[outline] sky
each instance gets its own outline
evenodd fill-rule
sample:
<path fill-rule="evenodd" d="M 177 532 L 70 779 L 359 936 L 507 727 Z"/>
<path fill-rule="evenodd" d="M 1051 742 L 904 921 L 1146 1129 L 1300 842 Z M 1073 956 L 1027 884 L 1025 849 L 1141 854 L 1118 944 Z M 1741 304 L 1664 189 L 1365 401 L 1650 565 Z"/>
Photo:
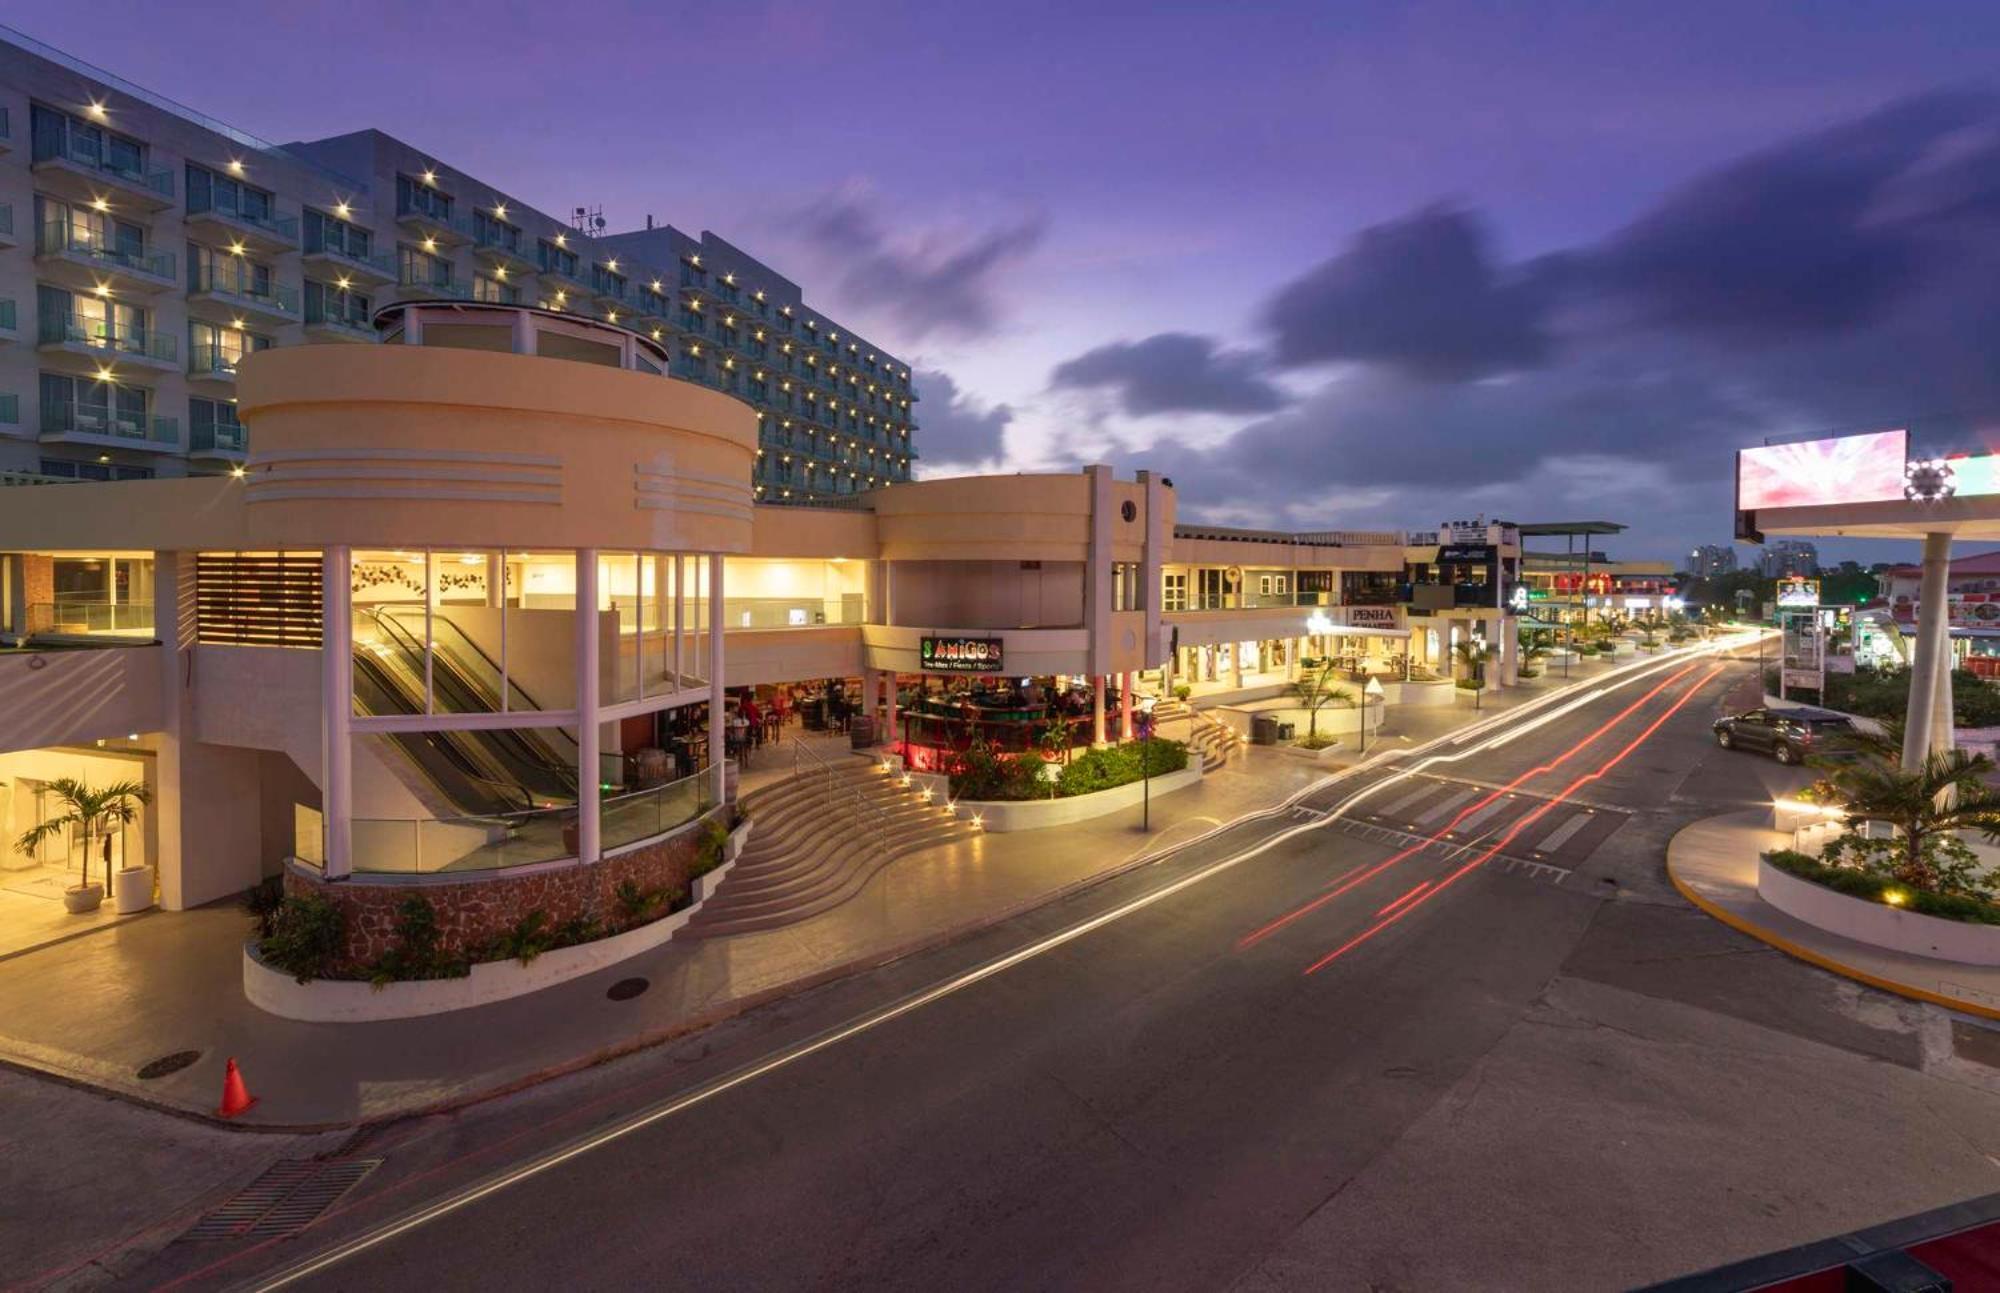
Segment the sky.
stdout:
<path fill-rule="evenodd" d="M 1423 527 L 1470 516 L 1626 521 L 1617 555 L 1669 558 L 1729 537 L 1732 451 L 1770 437 L 1906 426 L 1932 448 L 2000 446 L 2000 4 L 1926 0 L 1682 3 L 1324 0 L 1256 5 L 961 3 L 506 4 L 145 4 L 102 0 L 13 15 L 26 33 L 259 136 L 281 142 L 377 126 L 550 212 L 601 205 L 615 230 L 660 219 L 721 234 L 804 285 L 808 300 L 917 369 L 922 472 L 1067 470 L 1087 461 L 1158 469 L 1176 479 L 1184 519 L 1270 528 Z M 1904 555 L 1856 544 L 1835 555 Z"/>

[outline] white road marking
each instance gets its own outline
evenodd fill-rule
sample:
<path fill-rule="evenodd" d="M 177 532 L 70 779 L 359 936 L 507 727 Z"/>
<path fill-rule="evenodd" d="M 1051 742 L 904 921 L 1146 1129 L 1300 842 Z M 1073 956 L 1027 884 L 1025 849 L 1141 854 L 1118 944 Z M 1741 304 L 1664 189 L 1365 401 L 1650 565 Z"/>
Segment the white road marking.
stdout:
<path fill-rule="evenodd" d="M 1279 846 L 1292 838 L 1336 821 L 1364 796 L 1440 762 L 1451 762 L 1504 745 L 1519 730 L 1454 754 L 1433 756 L 1372 786 L 1358 790 L 1319 818 L 1283 829 L 1248 849 L 1215 861 L 1167 885 L 831 1031 L 791 1047 L 550 1152 L 542 1154 L 251 1284 L 258 1290 L 282 1289 L 407 1233 L 703 1103 L 918 1010 L 1182 892 Z M 1612 673 L 1621 679 L 1530 723 L 1530 730 L 1582 704 L 1684 661 L 1724 649 L 1716 644 L 1644 662 Z M 1160 853 L 1156 861 L 1245 822 L 1286 814 L 1307 795 L 1369 768 L 1370 760 L 1314 783 L 1275 807 L 1243 817 Z M 1565 694 L 1559 690 L 1496 718 L 1521 716 Z M 1462 744 L 1463 734 L 1454 734 L 1388 757 L 1405 757 L 1441 744 Z M 1490 719 L 1476 726 L 1489 731 L 1496 724 Z"/>

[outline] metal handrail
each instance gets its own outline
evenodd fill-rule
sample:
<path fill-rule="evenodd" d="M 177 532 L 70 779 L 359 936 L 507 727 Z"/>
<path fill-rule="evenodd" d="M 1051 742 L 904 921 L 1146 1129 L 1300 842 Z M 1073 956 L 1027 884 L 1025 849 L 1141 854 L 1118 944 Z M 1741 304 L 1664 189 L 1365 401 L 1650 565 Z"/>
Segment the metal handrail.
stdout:
<path fill-rule="evenodd" d="M 811 761 L 823 775 L 822 792 L 826 808 L 831 810 L 840 806 L 843 794 L 831 765 L 797 737 L 790 737 L 793 753 L 793 774 L 795 779 L 807 774 L 801 771 L 801 756 Z M 844 793 L 854 801 L 858 816 L 871 824 L 879 836 L 885 836 L 888 828 L 887 816 L 880 807 L 867 799 L 858 788 L 850 788 Z"/>

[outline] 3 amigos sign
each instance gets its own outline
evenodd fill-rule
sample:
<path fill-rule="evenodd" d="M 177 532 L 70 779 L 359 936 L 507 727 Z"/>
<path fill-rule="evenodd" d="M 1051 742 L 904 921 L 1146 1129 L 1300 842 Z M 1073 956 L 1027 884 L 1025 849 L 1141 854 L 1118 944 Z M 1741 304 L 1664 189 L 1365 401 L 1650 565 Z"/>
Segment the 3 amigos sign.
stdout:
<path fill-rule="evenodd" d="M 927 636 L 920 639 L 920 666 L 923 671 L 937 673 L 972 673 L 987 674 L 1004 672 L 1003 640 L 990 638 L 936 637 Z"/>

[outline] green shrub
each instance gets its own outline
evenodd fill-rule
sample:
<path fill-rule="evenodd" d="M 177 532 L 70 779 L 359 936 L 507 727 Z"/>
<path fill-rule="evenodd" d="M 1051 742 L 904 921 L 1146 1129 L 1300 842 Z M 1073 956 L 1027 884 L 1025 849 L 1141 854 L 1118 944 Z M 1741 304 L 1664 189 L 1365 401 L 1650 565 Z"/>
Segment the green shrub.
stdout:
<path fill-rule="evenodd" d="M 1187 766 L 1187 747 L 1183 742 L 1155 738 L 1142 742 L 1132 742 L 1084 752 L 1063 767 L 1057 779 L 1056 789 L 1058 796 L 1071 797 L 1106 790 L 1138 781 L 1148 775 L 1159 776 L 1182 770 Z"/>
<path fill-rule="evenodd" d="M 1883 903 L 1885 893 L 1893 891 L 1905 895 L 1901 907 L 1925 915 L 1964 922 L 2000 925 L 2000 905 L 1962 894 L 1937 893 L 1905 885 L 1887 876 L 1849 866 L 1833 866 L 1795 850 L 1783 849 L 1764 854 L 1767 862 L 1786 873 L 1855 898 Z"/>
<path fill-rule="evenodd" d="M 1318 750 L 1330 747 L 1338 743 L 1337 737 L 1325 734 L 1318 734 L 1300 738 L 1293 743 L 1298 748 L 1312 750 Z"/>
<path fill-rule="evenodd" d="M 696 878 L 716 869 L 725 859 L 729 830 L 718 820 L 711 818 L 704 822 L 700 828 L 696 855 L 690 870 L 690 878 Z"/>
<path fill-rule="evenodd" d="M 664 888 L 642 889 L 635 881 L 628 878 L 619 884 L 613 895 L 621 926 L 631 927 L 646 923 L 656 917 L 669 903 L 670 896 Z"/>
<path fill-rule="evenodd" d="M 541 954 L 557 946 L 556 932 L 549 927 L 549 917 L 545 910 L 538 908 L 528 912 L 510 929 L 494 937 L 485 947 L 482 960 L 518 959 L 525 967 Z"/>
<path fill-rule="evenodd" d="M 447 955 L 441 950 L 437 914 L 429 899 L 421 895 L 410 895 L 398 905 L 396 926 L 397 944 L 380 955 L 369 968 L 369 981 L 378 988 L 395 981 L 440 979 L 464 977 L 470 973 L 470 961 L 467 957 Z"/>
<path fill-rule="evenodd" d="M 260 940 L 270 937 L 274 931 L 275 920 L 284 900 L 282 876 L 268 877 L 245 889 L 239 900 L 240 908 L 256 922 L 256 937 Z"/>
<path fill-rule="evenodd" d="M 1481 683 L 1475 678 L 1461 678 L 1456 681 L 1455 685 L 1458 689 L 1471 692 L 1477 692 L 1481 687 Z"/>
<path fill-rule="evenodd" d="M 1175 698 L 1184 702 L 1191 698 L 1192 688 L 1190 683 L 1181 682 L 1174 685 L 1173 692 Z"/>
<path fill-rule="evenodd" d="M 270 933 L 259 940 L 259 953 L 267 965 L 290 974 L 302 985 L 316 978 L 328 978 L 345 947 L 346 919 L 342 909 L 322 895 L 310 894 L 284 898 L 271 918 Z"/>

